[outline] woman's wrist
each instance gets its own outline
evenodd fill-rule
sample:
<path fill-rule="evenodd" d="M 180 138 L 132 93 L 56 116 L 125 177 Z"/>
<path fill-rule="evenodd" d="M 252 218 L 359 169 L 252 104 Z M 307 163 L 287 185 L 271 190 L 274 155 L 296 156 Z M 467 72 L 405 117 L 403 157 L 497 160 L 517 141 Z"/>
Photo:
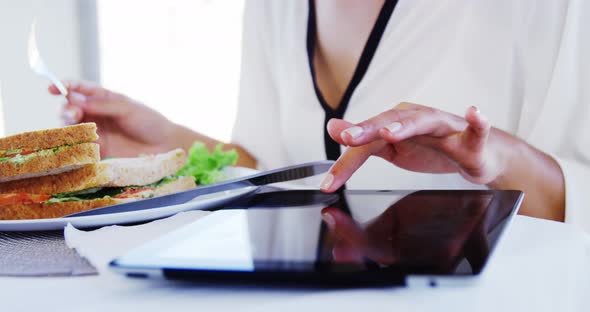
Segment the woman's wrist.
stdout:
<path fill-rule="evenodd" d="M 237 151 L 239 156 L 237 165 L 240 166 L 252 168 L 256 168 L 257 163 L 256 159 L 243 148 L 240 145 L 222 142 L 196 132 L 184 126 L 172 122 L 171 121 L 164 131 L 165 131 L 167 140 L 170 144 L 169 149 L 179 148 L 180 147 L 188 151 L 194 142 L 197 141 L 203 142 L 211 152 L 219 143 L 224 143 L 224 150 L 234 149 Z"/>
<path fill-rule="evenodd" d="M 187 128 L 173 122 L 169 121 L 165 126 L 163 130 L 165 143 L 163 142 L 166 149 L 169 150 L 177 148 L 182 148 L 188 151 L 193 142 L 198 140 L 198 135 Z"/>
<path fill-rule="evenodd" d="M 563 221 L 565 212 L 565 184 L 562 171 L 556 160 L 522 140 L 506 133 L 502 133 L 502 139 L 498 148 L 499 162 L 503 164 L 497 177 L 487 186 L 493 189 L 508 190 L 519 190 L 525 192 L 525 199 L 519 212 L 525 215 L 559 221 Z"/>
<path fill-rule="evenodd" d="M 497 129 L 493 129 L 490 144 L 493 150 L 494 164 L 496 166 L 497 174 L 493 180 L 486 185 L 493 189 L 514 189 L 514 181 L 513 177 L 522 167 L 522 161 L 526 159 L 527 150 L 530 148 L 525 142 L 509 134 Z"/>

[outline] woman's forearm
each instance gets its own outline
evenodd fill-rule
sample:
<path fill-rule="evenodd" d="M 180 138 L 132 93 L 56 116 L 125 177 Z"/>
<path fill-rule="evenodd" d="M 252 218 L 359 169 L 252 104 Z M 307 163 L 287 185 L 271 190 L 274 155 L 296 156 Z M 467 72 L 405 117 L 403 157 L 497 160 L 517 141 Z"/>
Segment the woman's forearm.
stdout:
<path fill-rule="evenodd" d="M 195 141 L 201 141 L 206 145 L 208 149 L 212 151 L 218 144 L 223 143 L 225 150 L 234 149 L 238 152 L 239 157 L 236 165 L 251 168 L 256 168 L 257 163 L 255 158 L 242 147 L 240 145 L 222 142 L 196 132 L 184 126 L 177 125 L 173 131 L 174 144 L 183 148 L 188 151 Z"/>
<path fill-rule="evenodd" d="M 515 189 L 525 191 L 525 198 L 519 213 L 525 215 L 559 221 L 564 221 L 565 213 L 565 184 L 562 171 L 558 163 L 550 156 L 540 151 L 523 141 L 503 133 L 498 134 L 503 137 L 502 140 L 509 140 L 510 150 L 506 151 L 506 165 L 503 174 L 487 186 L 496 189 Z"/>

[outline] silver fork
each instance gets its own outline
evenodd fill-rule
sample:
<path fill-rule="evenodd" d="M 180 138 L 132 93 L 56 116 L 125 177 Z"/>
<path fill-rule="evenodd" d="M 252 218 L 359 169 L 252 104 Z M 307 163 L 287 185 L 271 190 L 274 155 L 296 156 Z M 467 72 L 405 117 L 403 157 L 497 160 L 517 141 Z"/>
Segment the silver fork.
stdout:
<path fill-rule="evenodd" d="M 32 23 L 28 39 L 28 59 L 30 68 L 39 76 L 46 78 L 56 86 L 60 93 L 64 96 L 68 96 L 68 90 L 64 85 L 47 67 L 43 61 L 41 57 L 37 46 L 36 35 L 36 19 L 34 19 Z"/>

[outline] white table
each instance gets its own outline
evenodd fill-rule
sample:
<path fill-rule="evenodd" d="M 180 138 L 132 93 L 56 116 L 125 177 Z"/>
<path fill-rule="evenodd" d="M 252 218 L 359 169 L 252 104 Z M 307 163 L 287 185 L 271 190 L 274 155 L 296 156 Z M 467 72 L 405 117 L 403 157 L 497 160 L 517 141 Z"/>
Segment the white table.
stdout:
<path fill-rule="evenodd" d="M 442 288 L 393 288 L 346 290 L 327 290 L 231 287 L 210 287 L 178 282 L 130 279 L 107 273 L 98 276 L 55 278 L 0 278 L 0 311 L 111 311 L 115 310 L 134 311 L 318 311 L 543 311 L 590 311 L 590 237 L 579 230 L 564 224 L 517 216 L 509 228 L 480 280 L 474 286 Z"/>

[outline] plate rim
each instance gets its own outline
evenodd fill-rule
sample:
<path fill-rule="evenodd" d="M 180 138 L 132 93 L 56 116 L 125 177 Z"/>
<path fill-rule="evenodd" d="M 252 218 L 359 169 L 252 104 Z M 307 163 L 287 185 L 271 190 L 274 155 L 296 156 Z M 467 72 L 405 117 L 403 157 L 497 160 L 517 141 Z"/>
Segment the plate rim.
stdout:
<path fill-rule="evenodd" d="M 98 215 L 62 218 L 33 219 L 17 220 L 0 220 L 0 231 L 10 232 L 23 231 L 36 231 L 59 230 L 65 228 L 69 223 L 78 228 L 93 228 L 112 225 L 119 225 L 146 221 L 150 221 L 169 217 L 181 212 L 195 210 L 204 210 L 212 207 L 249 194 L 257 190 L 259 187 L 251 186 L 243 188 L 219 192 L 220 197 L 207 198 L 202 201 L 195 200 L 182 204 L 165 206 L 149 209 L 134 211 L 122 212 Z M 216 193 L 206 195 L 212 195 Z"/>
<path fill-rule="evenodd" d="M 60 230 L 71 224 L 78 228 L 93 228 L 114 225 L 118 225 L 155 220 L 169 217 L 181 212 L 193 210 L 203 210 L 246 195 L 255 191 L 259 188 L 255 186 L 249 186 L 247 187 L 202 195 L 208 197 L 199 202 L 198 200 L 200 196 L 186 203 L 159 207 L 150 209 L 88 216 L 35 219 L 13 220 L 0 220 L 0 231 L 10 232 L 25 231 L 37 231 Z M 227 168 L 230 176 L 235 176 L 248 175 L 257 170 L 241 167 L 236 167 L 232 166 Z M 212 198 L 208 196 L 216 194 L 220 194 Z"/>

